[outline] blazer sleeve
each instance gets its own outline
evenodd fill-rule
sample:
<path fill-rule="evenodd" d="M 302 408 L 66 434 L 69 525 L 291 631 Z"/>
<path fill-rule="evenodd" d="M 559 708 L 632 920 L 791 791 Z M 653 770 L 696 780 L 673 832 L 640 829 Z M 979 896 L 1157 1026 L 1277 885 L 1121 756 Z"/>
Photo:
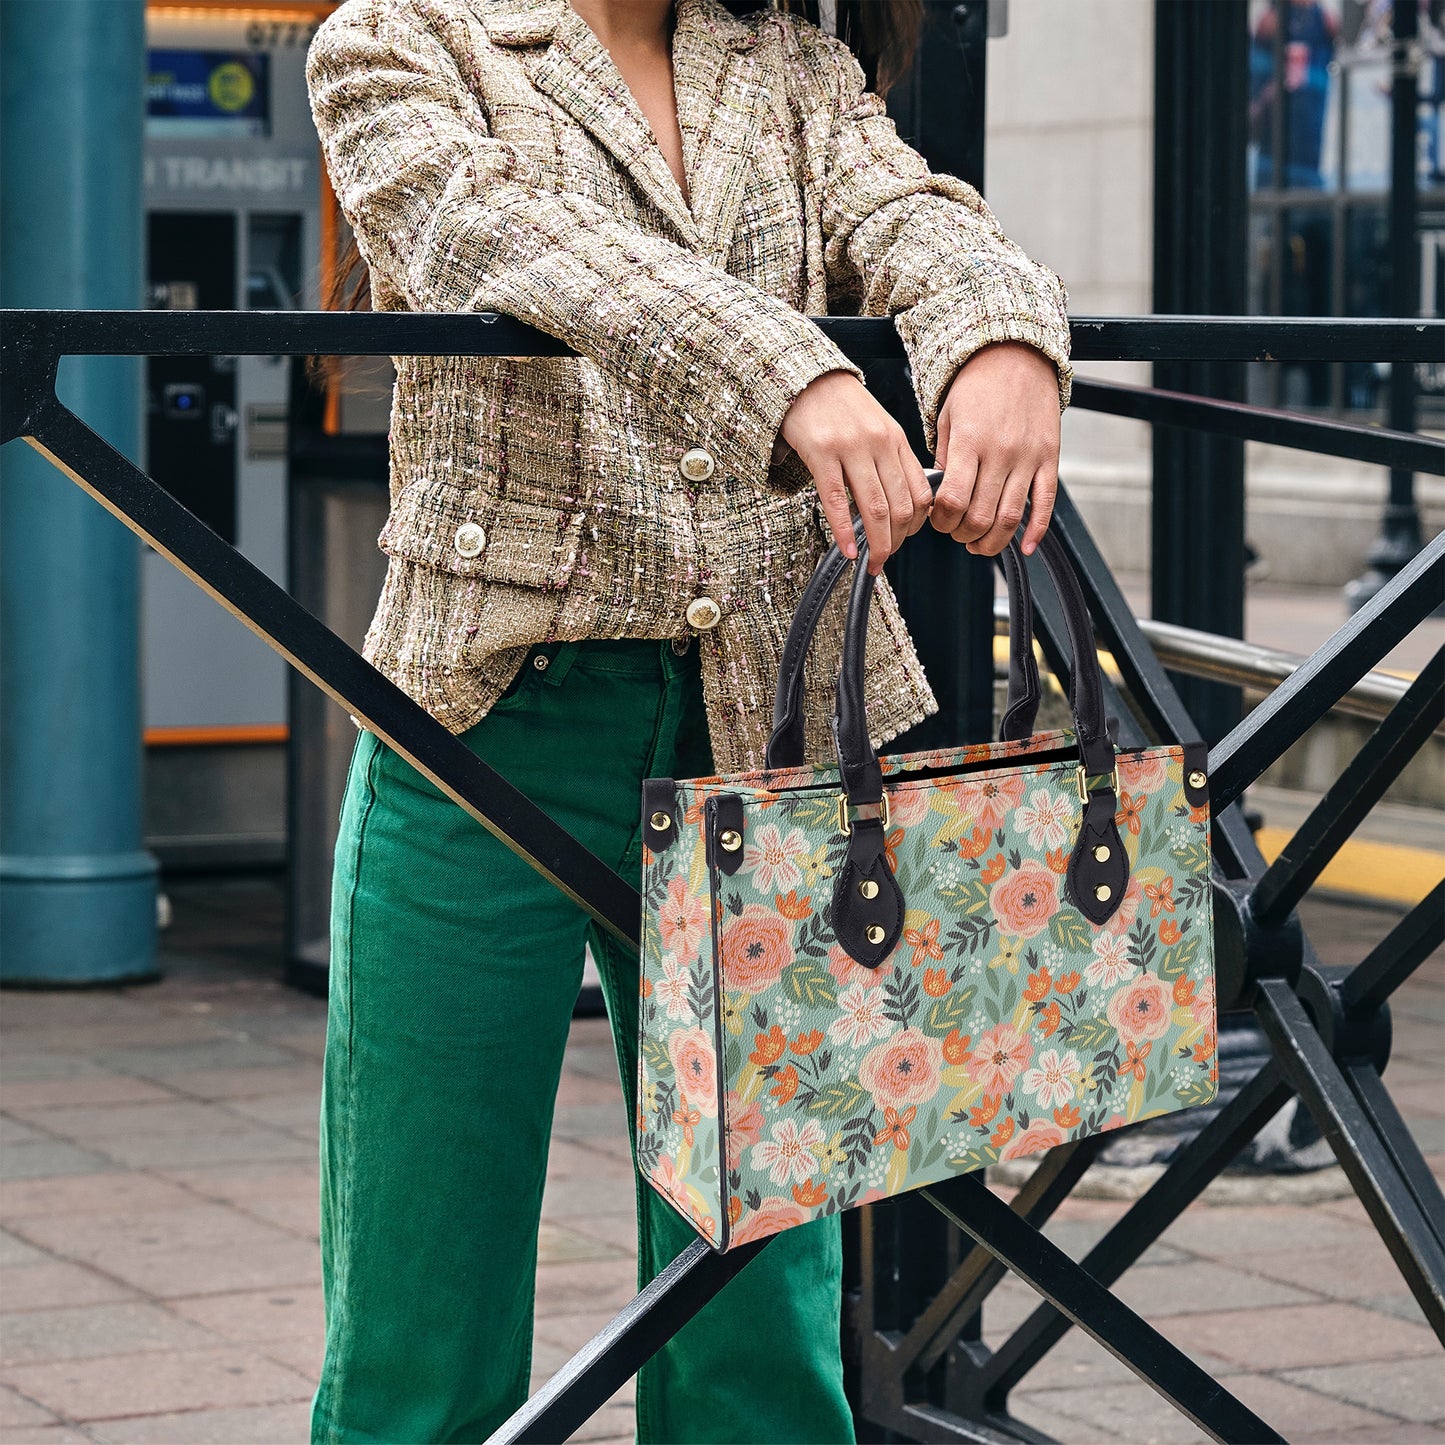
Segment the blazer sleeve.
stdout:
<path fill-rule="evenodd" d="M 491 311 L 508 314 L 553 335 L 633 388 L 649 406 L 675 418 L 688 445 L 706 446 L 723 470 L 760 487 L 793 489 L 794 481 L 768 476 L 782 418 L 795 396 L 817 375 L 838 368 L 862 377 L 860 369 L 803 313 L 668 240 L 629 224 L 589 198 L 547 188 L 526 152 L 491 135 L 483 111 L 442 39 L 403 2 L 356 0 L 332 13 L 317 31 L 307 56 L 306 77 L 312 112 L 333 187 L 365 261 L 417 312 Z"/>
<path fill-rule="evenodd" d="M 1035 346 L 1056 363 L 1061 411 L 1068 404 L 1072 378 L 1066 289 L 1059 277 L 1007 238 L 979 192 L 961 179 L 932 171 L 922 156 L 899 137 L 882 98 L 867 89 L 863 69 L 847 45 L 819 31 L 813 41 L 836 110 L 823 187 L 824 256 L 831 298 L 853 298 L 862 315 L 891 315 L 905 348 L 930 453 L 936 448 L 938 412 L 957 369 L 978 349 L 997 340 L 1017 340 Z"/>

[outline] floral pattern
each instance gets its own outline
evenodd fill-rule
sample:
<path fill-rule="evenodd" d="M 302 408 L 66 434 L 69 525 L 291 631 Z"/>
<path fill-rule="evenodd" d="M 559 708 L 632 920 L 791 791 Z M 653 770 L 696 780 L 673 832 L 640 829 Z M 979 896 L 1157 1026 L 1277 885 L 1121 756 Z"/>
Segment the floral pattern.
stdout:
<path fill-rule="evenodd" d="M 886 856 L 907 901 L 902 939 L 877 970 L 857 965 L 838 944 L 825 916 L 847 841 L 836 829 L 837 770 L 823 764 L 678 783 L 679 838 L 666 852 L 644 851 L 637 1162 L 645 1177 L 715 1248 L 726 1249 L 821 1216 L 1214 1098 L 1217 1076 L 1208 811 L 1184 795 L 1182 749 L 1162 747 L 1120 754 L 1117 826 L 1130 860 L 1130 884 L 1113 917 L 1096 927 L 1069 902 L 1064 874 L 1081 819 L 1070 733 L 1046 733 L 1027 740 L 882 758 L 891 806 Z M 706 802 L 723 791 L 742 799 L 745 849 L 732 876 L 708 867 L 705 844 Z"/>

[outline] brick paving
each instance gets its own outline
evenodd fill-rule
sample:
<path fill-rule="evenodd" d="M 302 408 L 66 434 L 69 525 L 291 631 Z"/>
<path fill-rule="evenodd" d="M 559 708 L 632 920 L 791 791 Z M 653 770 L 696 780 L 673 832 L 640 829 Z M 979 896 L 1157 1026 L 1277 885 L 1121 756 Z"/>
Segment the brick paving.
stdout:
<path fill-rule="evenodd" d="M 6 992 L 0 1003 L 0 1442 L 176 1442 L 185 1445 L 303 1442 L 323 1342 L 316 1226 L 316 1113 L 325 1006 L 277 981 L 279 923 L 275 885 L 238 879 L 219 885 L 177 887 L 163 981 L 151 986 L 67 994 Z M 1315 1204 L 1197 1204 L 1123 1281 L 1119 1292 L 1292 1441 L 1445 1441 L 1445 1377 L 1439 1347 L 1353 1196 Z M 605 1020 L 576 1021 L 557 1107 L 541 1238 L 534 1386 L 555 1370 L 634 1293 L 632 1183 L 616 1068 Z M 1075 1331 L 1011 1399 L 1018 1417 L 1064 1442 L 1201 1440 L 1202 1436 L 1101 1349 Z M 1437 956 L 1397 998 L 1390 1082 L 1415 1134 L 1437 1167 L 1445 1157 L 1445 1092 L 1439 1088 L 1445 963 Z M 1313 935 L 1341 963 L 1358 957 L 1393 921 L 1386 912 L 1314 903 L 1306 909 Z M 1092 1198 L 1066 1203 L 1048 1231 L 1071 1254 L 1083 1252 L 1127 1206 Z M 1033 1307 L 1029 1290 L 1007 1280 L 986 1312 L 986 1337 L 994 1341 Z M 632 1439 L 631 1391 L 623 1389 L 578 1437 L 606 1442 Z"/>

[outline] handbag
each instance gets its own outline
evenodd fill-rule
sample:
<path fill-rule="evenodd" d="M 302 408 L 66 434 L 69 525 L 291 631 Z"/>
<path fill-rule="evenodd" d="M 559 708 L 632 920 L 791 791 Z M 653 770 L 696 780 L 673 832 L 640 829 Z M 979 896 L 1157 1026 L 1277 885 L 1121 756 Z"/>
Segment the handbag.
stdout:
<path fill-rule="evenodd" d="M 817 1218 L 1215 1098 L 1217 1077 L 1207 752 L 1201 743 L 1119 750 L 1106 722 L 1100 669 L 1085 599 L 1058 538 L 1046 533 L 1038 552 L 1061 604 L 1072 656 L 1069 695 L 1073 729 L 1034 732 L 1041 688 L 1032 648 L 1032 594 L 1016 542 L 1001 557 L 1011 607 L 1009 693 L 998 742 L 878 757 L 869 739 L 864 704 L 866 626 L 874 582 L 860 523 L 858 557 L 849 598 L 833 724 L 836 763 L 803 760 L 803 661 L 823 606 L 849 565 L 835 545 L 820 561 L 798 605 L 781 655 L 772 730 L 762 770 L 687 780 L 649 778 L 642 787 L 643 854 L 636 1163 L 641 1174 L 719 1252 Z"/>

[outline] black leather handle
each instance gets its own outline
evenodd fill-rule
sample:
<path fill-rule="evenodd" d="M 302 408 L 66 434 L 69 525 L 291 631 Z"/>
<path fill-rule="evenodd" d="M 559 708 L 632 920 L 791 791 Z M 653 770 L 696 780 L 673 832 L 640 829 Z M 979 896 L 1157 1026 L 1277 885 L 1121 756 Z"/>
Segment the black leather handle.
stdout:
<path fill-rule="evenodd" d="M 821 557 L 796 609 L 781 652 L 774 704 L 774 724 L 765 755 L 766 768 L 799 767 L 806 760 L 802 705 L 805 661 L 822 610 L 850 563 L 835 544 Z M 1030 584 L 1016 540 L 999 557 L 1005 580 L 1010 616 L 1010 651 L 1008 692 L 1000 729 L 1000 740 L 1021 740 L 1031 736 L 1040 704 L 1041 686 L 1033 648 L 1033 606 Z M 930 468 L 923 473 L 935 491 L 943 479 L 942 469 Z M 854 535 L 861 547 L 864 541 L 863 520 L 854 520 Z"/>

